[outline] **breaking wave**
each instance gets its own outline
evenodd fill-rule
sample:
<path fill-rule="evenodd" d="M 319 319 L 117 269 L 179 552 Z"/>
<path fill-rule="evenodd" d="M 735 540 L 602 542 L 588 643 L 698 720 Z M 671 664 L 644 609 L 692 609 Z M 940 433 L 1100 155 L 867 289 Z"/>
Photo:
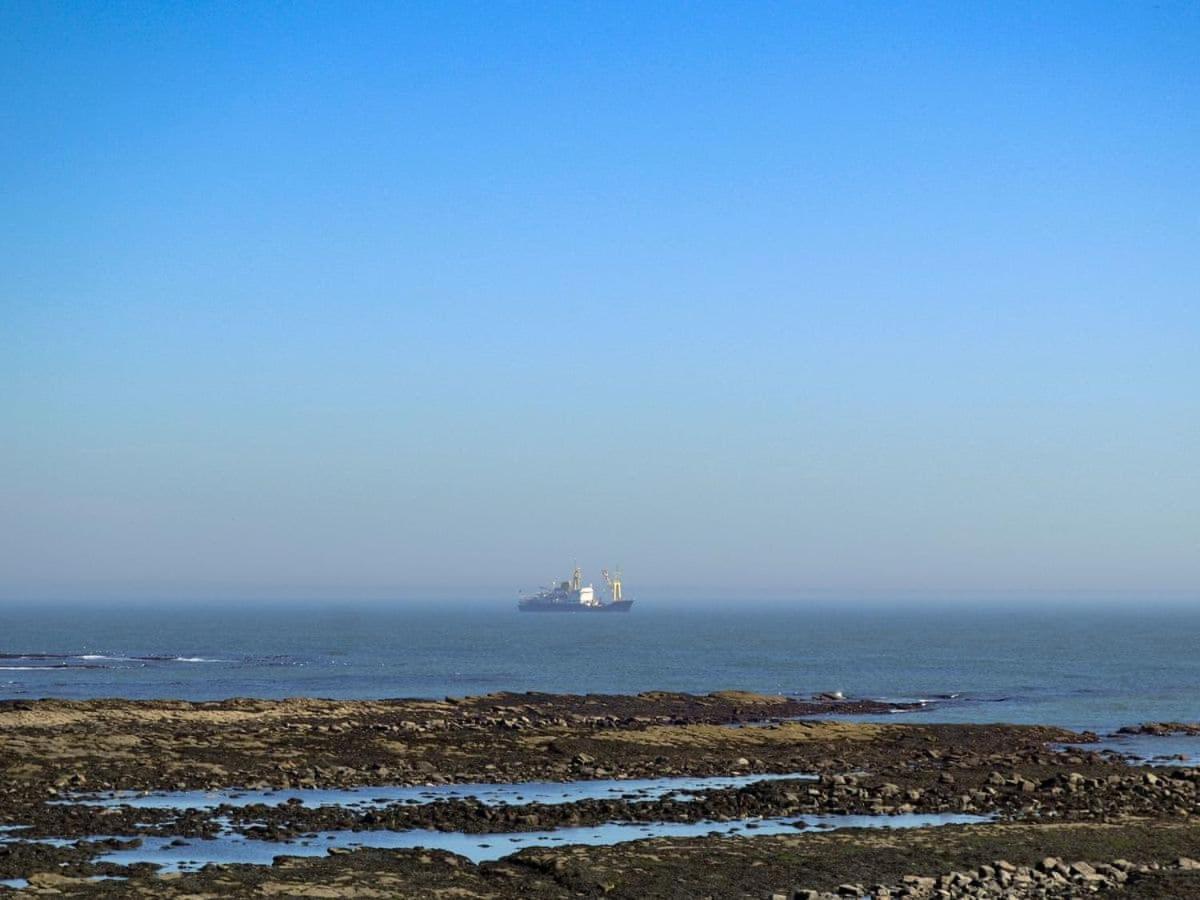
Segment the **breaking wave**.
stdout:
<path fill-rule="evenodd" d="M 0 670 L 19 670 L 34 671 L 48 669 L 85 669 L 124 668 L 119 665 L 105 665 L 113 663 L 135 663 L 141 666 L 151 663 L 214 663 L 231 662 L 231 660 L 212 657 L 176 655 L 128 655 L 91 653 L 79 654 L 37 653 L 0 653 Z"/>

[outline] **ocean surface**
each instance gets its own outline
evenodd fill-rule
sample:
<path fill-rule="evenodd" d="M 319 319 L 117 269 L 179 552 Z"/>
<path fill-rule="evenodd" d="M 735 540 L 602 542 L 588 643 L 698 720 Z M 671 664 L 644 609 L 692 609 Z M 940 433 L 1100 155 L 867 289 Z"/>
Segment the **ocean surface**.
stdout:
<path fill-rule="evenodd" d="M 1048 723 L 1104 731 L 1144 721 L 1200 721 L 1200 610 L 1193 608 L 1110 608 L 1068 607 L 880 609 L 734 606 L 698 608 L 643 603 L 627 615 L 522 615 L 509 605 L 361 605 L 27 606 L 0 604 L 0 698 L 217 698 L 313 696 L 336 698 L 436 697 L 506 691 L 626 693 L 660 689 L 696 692 L 737 689 L 804 696 L 825 690 L 890 701 L 926 700 L 920 712 L 895 713 L 912 721 Z"/>

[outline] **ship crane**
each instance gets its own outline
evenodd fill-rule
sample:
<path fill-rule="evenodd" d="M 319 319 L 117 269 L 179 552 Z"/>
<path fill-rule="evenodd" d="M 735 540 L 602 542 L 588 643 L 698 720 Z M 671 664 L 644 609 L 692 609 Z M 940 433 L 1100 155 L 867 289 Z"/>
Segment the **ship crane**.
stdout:
<path fill-rule="evenodd" d="M 602 574 L 610 593 L 611 600 L 613 603 L 622 601 L 622 589 L 621 572 L 620 567 L 616 567 L 615 574 L 611 576 L 608 570 L 604 569 Z"/>

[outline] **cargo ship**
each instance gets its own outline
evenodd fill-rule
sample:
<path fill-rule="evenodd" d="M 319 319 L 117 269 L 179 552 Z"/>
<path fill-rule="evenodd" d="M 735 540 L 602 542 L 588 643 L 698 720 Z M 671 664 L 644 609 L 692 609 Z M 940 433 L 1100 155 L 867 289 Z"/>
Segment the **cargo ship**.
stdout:
<path fill-rule="evenodd" d="M 585 586 L 582 581 L 582 570 L 576 565 L 570 581 L 563 581 L 520 599 L 517 608 L 523 612 L 628 612 L 634 601 L 623 599 L 621 574 L 618 568 L 611 577 L 607 569 L 602 571 L 609 598 L 606 603 L 591 583 Z"/>

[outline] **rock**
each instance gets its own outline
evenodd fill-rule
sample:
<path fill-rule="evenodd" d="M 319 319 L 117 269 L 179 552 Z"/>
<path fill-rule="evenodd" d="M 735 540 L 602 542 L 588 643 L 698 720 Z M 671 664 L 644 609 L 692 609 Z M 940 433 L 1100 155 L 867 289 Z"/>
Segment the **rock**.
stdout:
<path fill-rule="evenodd" d="M 1069 865 L 1069 874 L 1079 879 L 1086 881 L 1104 880 L 1094 867 L 1086 862 L 1079 861 Z"/>

